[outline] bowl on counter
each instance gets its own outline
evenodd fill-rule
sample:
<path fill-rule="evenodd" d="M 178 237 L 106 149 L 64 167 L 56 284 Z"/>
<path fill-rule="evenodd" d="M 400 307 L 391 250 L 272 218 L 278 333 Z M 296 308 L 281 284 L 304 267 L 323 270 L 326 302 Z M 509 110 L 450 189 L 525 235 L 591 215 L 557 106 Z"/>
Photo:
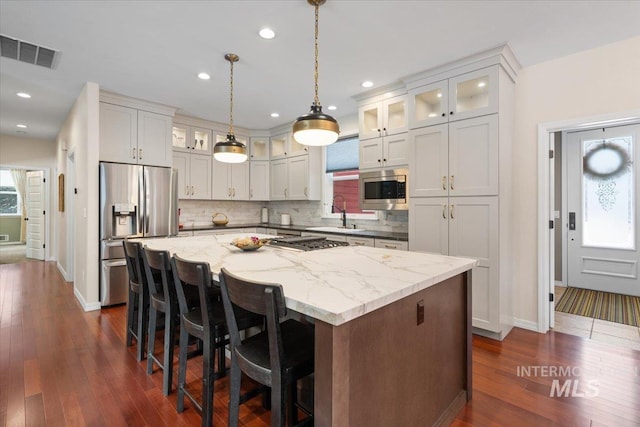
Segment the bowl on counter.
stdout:
<path fill-rule="evenodd" d="M 255 236 L 248 237 L 235 239 L 230 244 L 244 251 L 254 251 L 259 249 L 267 243 L 267 240 L 259 238 Z"/>
<path fill-rule="evenodd" d="M 227 225 L 229 221 L 227 216 L 224 214 L 219 212 L 212 215 L 212 221 L 215 226 L 222 226 Z M 222 215 L 222 218 L 217 216 Z"/>

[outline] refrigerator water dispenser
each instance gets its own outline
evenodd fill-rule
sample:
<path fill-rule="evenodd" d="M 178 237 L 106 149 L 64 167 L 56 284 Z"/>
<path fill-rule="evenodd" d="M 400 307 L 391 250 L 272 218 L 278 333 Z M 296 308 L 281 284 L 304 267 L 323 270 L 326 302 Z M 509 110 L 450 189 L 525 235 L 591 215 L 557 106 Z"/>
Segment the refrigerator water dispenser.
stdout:
<path fill-rule="evenodd" d="M 137 234 L 136 223 L 137 225 L 137 206 L 130 203 L 117 203 L 112 206 L 112 238 L 124 237 Z"/>

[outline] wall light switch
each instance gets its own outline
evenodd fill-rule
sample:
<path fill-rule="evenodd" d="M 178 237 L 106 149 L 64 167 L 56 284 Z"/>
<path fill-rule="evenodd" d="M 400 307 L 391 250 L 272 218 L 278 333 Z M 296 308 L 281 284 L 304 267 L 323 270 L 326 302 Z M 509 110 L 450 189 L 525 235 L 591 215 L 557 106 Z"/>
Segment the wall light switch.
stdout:
<path fill-rule="evenodd" d="M 560 211 L 556 210 L 555 212 L 554 210 L 554 217 L 555 219 L 559 219 L 560 217 Z"/>
<path fill-rule="evenodd" d="M 425 301 L 421 300 L 417 302 L 417 325 L 421 325 L 424 321 L 424 314 L 425 316 L 424 307 L 424 302 Z"/>

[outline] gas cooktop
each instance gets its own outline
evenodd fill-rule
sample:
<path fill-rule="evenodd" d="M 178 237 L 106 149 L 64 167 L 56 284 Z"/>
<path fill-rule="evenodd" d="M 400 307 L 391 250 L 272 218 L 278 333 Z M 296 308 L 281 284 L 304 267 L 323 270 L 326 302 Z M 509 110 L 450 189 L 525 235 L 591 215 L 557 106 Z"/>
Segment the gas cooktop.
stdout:
<path fill-rule="evenodd" d="M 324 237 L 307 236 L 303 237 L 287 237 L 271 239 L 269 245 L 305 251 L 333 248 L 333 247 L 348 246 L 349 244 L 345 242 L 329 240 Z"/>

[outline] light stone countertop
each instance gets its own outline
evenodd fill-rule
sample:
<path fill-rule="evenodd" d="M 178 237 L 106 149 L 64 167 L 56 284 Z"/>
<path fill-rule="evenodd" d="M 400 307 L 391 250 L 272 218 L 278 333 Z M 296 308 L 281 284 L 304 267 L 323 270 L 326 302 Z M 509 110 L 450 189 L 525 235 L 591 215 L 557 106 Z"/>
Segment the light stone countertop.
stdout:
<path fill-rule="evenodd" d="M 246 233 L 174 238 L 139 239 L 151 249 L 164 250 L 188 260 L 209 262 L 215 280 L 222 267 L 237 275 L 250 280 L 282 284 L 288 308 L 335 326 L 342 324 L 470 269 L 477 263 L 474 259 L 452 257 L 432 254 L 358 246 L 346 246 L 305 252 L 275 247 L 265 246 L 256 251 L 244 252 L 229 243 L 235 238 L 248 237 Z M 260 238 L 274 238 L 269 235 L 251 234 Z"/>

